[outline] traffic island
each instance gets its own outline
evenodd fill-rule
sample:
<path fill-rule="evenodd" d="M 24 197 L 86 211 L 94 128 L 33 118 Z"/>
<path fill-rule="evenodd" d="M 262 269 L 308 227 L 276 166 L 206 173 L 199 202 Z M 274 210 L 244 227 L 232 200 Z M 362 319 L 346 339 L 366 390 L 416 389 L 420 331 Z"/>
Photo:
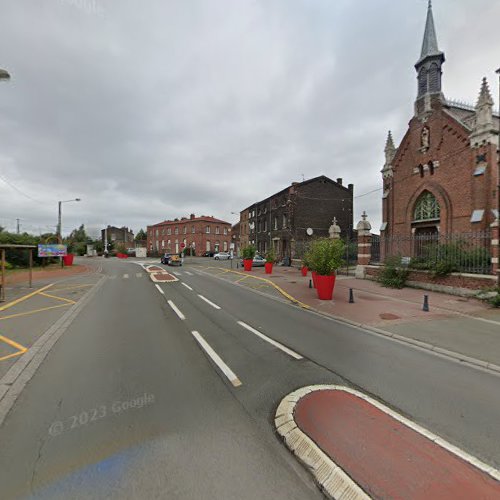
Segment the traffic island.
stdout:
<path fill-rule="evenodd" d="M 364 394 L 346 387 L 325 385 L 305 387 L 290 394 L 281 401 L 276 413 L 275 424 L 278 432 L 290 449 L 314 475 L 318 483 L 329 498 L 364 499 L 368 498 L 443 499 L 470 498 L 500 498 L 500 472 Z"/>

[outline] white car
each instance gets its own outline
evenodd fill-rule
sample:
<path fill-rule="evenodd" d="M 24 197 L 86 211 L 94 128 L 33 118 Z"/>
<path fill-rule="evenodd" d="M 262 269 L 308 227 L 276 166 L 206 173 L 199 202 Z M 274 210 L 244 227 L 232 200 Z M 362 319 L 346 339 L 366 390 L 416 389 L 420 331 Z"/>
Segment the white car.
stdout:
<path fill-rule="evenodd" d="M 227 260 L 231 259 L 231 254 L 227 252 L 219 252 L 214 255 L 214 259 L 217 260 Z"/>

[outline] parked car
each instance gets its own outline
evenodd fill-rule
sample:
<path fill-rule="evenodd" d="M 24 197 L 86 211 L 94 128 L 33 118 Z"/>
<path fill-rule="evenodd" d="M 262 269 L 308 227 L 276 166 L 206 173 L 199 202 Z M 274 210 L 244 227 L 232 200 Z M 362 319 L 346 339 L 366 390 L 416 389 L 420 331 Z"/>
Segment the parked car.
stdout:
<path fill-rule="evenodd" d="M 231 254 L 227 252 L 219 252 L 214 255 L 214 259 L 217 260 L 227 260 L 231 259 Z"/>
<path fill-rule="evenodd" d="M 265 263 L 266 263 L 266 259 L 259 255 L 256 255 L 254 256 L 252 266 L 255 267 L 264 267 Z M 243 266 L 243 260 L 241 260 L 240 265 Z"/>
<path fill-rule="evenodd" d="M 214 256 L 214 252 L 207 251 L 202 254 L 202 257 L 212 257 Z"/>
<path fill-rule="evenodd" d="M 168 253 L 165 253 L 161 258 L 161 263 L 165 265 L 169 265 L 172 254 Z"/>

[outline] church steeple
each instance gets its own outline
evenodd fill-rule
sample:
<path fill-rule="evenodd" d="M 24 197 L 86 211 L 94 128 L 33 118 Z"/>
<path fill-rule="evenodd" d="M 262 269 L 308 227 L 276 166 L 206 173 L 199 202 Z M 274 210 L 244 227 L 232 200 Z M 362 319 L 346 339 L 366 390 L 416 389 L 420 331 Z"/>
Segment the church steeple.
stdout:
<path fill-rule="evenodd" d="M 425 111 L 430 111 L 432 104 L 430 96 L 435 95 L 441 96 L 441 88 L 442 66 L 445 60 L 445 56 L 443 52 L 439 50 L 432 8 L 432 2 L 429 0 L 427 14 L 425 29 L 420 58 L 415 66 L 418 76 L 417 115 Z"/>

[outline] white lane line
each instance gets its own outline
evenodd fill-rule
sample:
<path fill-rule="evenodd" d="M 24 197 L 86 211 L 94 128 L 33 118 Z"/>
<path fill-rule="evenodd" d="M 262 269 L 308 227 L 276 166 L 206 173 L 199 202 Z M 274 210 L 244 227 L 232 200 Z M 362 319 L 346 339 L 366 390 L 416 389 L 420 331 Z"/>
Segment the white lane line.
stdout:
<path fill-rule="evenodd" d="M 295 359 L 299 360 L 304 358 L 303 357 L 280 343 L 268 337 L 264 334 L 255 329 L 242 321 L 237 321 L 238 324 L 249 331 L 253 333 L 262 339 L 281 350 L 287 354 Z"/>
<path fill-rule="evenodd" d="M 214 308 L 218 310 L 222 309 L 216 304 L 212 302 L 208 299 L 204 297 L 205 296 L 199 294 L 198 296 L 207 303 Z"/>
<path fill-rule="evenodd" d="M 186 274 L 190 276 L 194 276 L 193 275 L 191 272 L 187 271 L 185 271 Z"/>
<path fill-rule="evenodd" d="M 130 278 L 129 277 L 129 275 L 127 274 L 123 274 L 123 278 L 126 279 Z"/>
<path fill-rule="evenodd" d="M 181 320 L 185 320 L 186 318 L 184 315 L 171 300 L 168 300 L 167 302 Z"/>
<path fill-rule="evenodd" d="M 142 278 L 143 274 L 141 273 L 136 273 L 136 277 L 138 278 Z"/>
<path fill-rule="evenodd" d="M 181 282 L 183 286 L 184 286 L 191 291 L 193 291 L 193 288 L 186 284 L 187 283 Z"/>
<path fill-rule="evenodd" d="M 205 340 L 197 331 L 191 331 L 192 334 L 200 345 L 229 380 L 234 387 L 238 387 L 242 385 L 241 381 L 240 381 L 236 375 L 219 356 Z"/>
<path fill-rule="evenodd" d="M 181 273 L 174 271 L 171 272 L 176 276 L 181 276 Z"/>
<path fill-rule="evenodd" d="M 156 287 L 163 296 L 164 294 L 164 292 L 161 287 L 157 284 L 155 284 Z"/>

